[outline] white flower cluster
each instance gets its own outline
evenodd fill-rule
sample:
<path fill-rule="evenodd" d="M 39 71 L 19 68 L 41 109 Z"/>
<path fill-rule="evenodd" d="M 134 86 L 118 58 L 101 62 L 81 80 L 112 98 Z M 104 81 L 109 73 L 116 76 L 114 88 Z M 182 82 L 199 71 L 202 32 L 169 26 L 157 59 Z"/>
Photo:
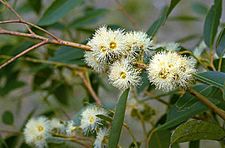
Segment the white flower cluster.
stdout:
<path fill-rule="evenodd" d="M 35 147 L 40 148 L 47 147 L 47 141 L 54 138 L 55 137 L 63 135 L 68 136 L 72 136 L 76 127 L 77 126 L 74 126 L 72 121 L 62 121 L 58 119 L 55 118 L 50 120 L 45 117 L 40 117 L 36 118 L 33 118 L 28 121 L 25 127 L 24 132 L 25 142 L 30 145 L 32 145 Z"/>
<path fill-rule="evenodd" d="M 120 29 L 114 30 L 108 28 L 104 26 L 98 29 L 91 40 L 86 44 L 92 47 L 92 51 L 86 52 L 85 55 L 85 60 L 88 65 L 98 72 L 105 72 L 109 73 L 109 79 L 112 85 L 120 89 L 125 89 L 131 87 L 129 86 L 134 86 L 138 85 L 141 79 L 140 74 L 140 69 L 135 68 L 132 62 L 137 61 L 143 57 L 144 52 L 148 50 L 151 46 L 151 40 L 146 33 L 142 32 L 130 31 L 132 32 L 126 32 Z"/>
<path fill-rule="evenodd" d="M 186 88 L 188 84 L 192 78 L 192 74 L 196 72 L 195 65 L 196 61 L 194 59 L 179 55 L 175 52 L 160 52 L 153 56 L 148 67 L 148 74 L 150 82 L 156 86 L 156 88 L 166 91 L 170 91 L 178 87 L 181 87 Z"/>
<path fill-rule="evenodd" d="M 126 32 L 121 29 L 113 30 L 108 28 L 104 26 L 96 30 L 96 32 L 86 45 L 90 46 L 92 51 L 87 51 L 85 54 L 85 60 L 88 66 L 92 67 L 95 71 L 100 72 L 104 72 L 108 74 L 109 80 L 111 84 L 119 89 L 123 90 L 132 86 L 136 86 L 141 84 L 141 68 L 135 65 L 135 63 L 144 63 L 144 55 L 150 55 L 150 49 L 155 51 L 159 48 L 162 48 L 166 51 L 162 52 L 156 52 L 150 59 L 148 68 L 145 70 L 147 70 L 150 82 L 156 86 L 156 88 L 166 91 L 172 90 L 178 87 L 186 88 L 192 78 L 192 74 L 196 71 L 195 67 L 196 61 L 192 58 L 182 56 L 177 53 L 180 49 L 179 43 L 169 43 L 153 44 L 151 38 L 147 36 L 147 34 L 143 32 L 135 32 L 137 31 Z"/>
<path fill-rule="evenodd" d="M 42 148 L 47 147 L 47 143 L 49 142 L 53 142 L 54 138 L 56 140 L 63 140 L 63 138 L 75 138 L 81 136 L 80 133 L 76 130 L 82 130 L 83 135 L 82 136 L 88 136 L 93 135 L 95 136 L 95 140 L 93 144 L 94 148 L 101 148 L 101 146 L 105 143 L 104 139 L 108 136 L 108 130 L 104 120 L 96 116 L 98 115 L 102 115 L 107 116 L 108 114 L 107 110 L 103 108 L 95 106 L 96 105 L 91 105 L 86 108 L 81 114 L 80 125 L 76 126 L 73 120 L 67 121 L 62 121 L 58 119 L 55 118 L 50 120 L 45 117 L 43 117 L 33 118 L 28 121 L 25 127 L 24 132 L 25 142 L 30 145 L 38 148 Z"/>

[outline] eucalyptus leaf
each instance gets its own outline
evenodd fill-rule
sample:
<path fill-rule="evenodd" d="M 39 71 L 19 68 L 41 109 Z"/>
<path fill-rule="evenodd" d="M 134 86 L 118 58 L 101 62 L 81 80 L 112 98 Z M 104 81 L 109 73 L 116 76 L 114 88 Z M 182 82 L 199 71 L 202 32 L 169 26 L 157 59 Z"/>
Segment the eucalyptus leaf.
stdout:
<path fill-rule="evenodd" d="M 196 101 L 192 101 L 192 99 L 197 99 L 195 98 L 190 98 L 192 103 L 190 103 L 190 102 L 186 104 L 184 103 L 185 107 L 180 104 L 180 106 L 174 105 L 170 108 L 167 114 L 167 121 L 163 124 L 158 126 L 157 129 L 158 130 L 164 130 L 172 128 L 187 120 L 195 115 L 196 115 L 208 110 L 208 108 L 200 102 Z M 208 87 L 208 89 L 206 85 L 205 87 L 200 86 L 201 88 L 201 90 L 198 89 L 197 86 L 192 89 L 194 89 L 199 92 L 203 95 L 205 96 L 216 105 L 220 105 L 222 103 L 221 96 L 221 90 L 220 90 L 216 88 Z M 183 95 L 186 96 L 187 94 Z M 188 93 L 187 91 L 186 93 Z M 187 97 L 186 99 L 188 99 Z"/>
<path fill-rule="evenodd" d="M 169 8 L 165 10 L 161 16 L 160 17 L 160 18 L 155 21 L 150 27 L 147 32 L 148 35 L 153 37 L 157 32 L 161 26 L 165 23 L 167 18 L 172 11 L 175 7 L 181 0 L 171 0 Z"/>
<path fill-rule="evenodd" d="M 39 23 L 38 24 L 43 26 L 48 25 L 50 25 L 57 22 L 57 21 L 63 17 L 72 10 L 75 6 L 79 6 L 83 0 L 55 0 L 51 5 L 45 12 L 39 21 Z"/>
<path fill-rule="evenodd" d="M 148 144 L 149 146 L 147 147 L 152 148 L 169 148 L 170 144 L 170 138 L 171 134 L 169 130 L 163 130 L 161 131 L 153 131 L 150 137 L 149 138 Z"/>
<path fill-rule="evenodd" d="M 217 30 L 220 23 L 220 21 L 222 10 L 222 0 L 214 0 L 214 4 L 210 9 L 206 17 L 204 25 L 204 40 L 207 46 L 211 48 L 213 47 L 214 40 L 217 33 Z"/>
<path fill-rule="evenodd" d="M 203 121 L 199 120 L 191 120 L 183 124 L 176 128 L 171 137 L 171 144 L 184 142 L 191 141 L 199 140 L 203 139 L 212 140 L 220 140 L 224 138 L 225 136 L 225 130 L 222 128 L 217 124 Z"/>
<path fill-rule="evenodd" d="M 225 81 L 225 73 L 221 72 L 212 71 L 208 71 L 206 72 L 205 72 L 194 74 L 194 77 L 198 80 L 206 84 L 212 85 L 219 88 L 223 89 Z"/>
<path fill-rule="evenodd" d="M 217 54 L 219 57 L 223 57 L 223 56 L 225 53 L 225 26 L 221 31 L 218 37 L 217 41 L 216 50 Z"/>
<path fill-rule="evenodd" d="M 125 114 L 127 98 L 128 98 L 129 90 L 130 89 L 126 89 L 122 94 L 119 99 L 116 106 L 116 110 L 114 115 L 112 123 L 112 127 L 110 131 L 109 137 L 109 141 L 108 146 L 110 148 L 117 148 L 118 143 L 119 141 L 122 128 Z"/>

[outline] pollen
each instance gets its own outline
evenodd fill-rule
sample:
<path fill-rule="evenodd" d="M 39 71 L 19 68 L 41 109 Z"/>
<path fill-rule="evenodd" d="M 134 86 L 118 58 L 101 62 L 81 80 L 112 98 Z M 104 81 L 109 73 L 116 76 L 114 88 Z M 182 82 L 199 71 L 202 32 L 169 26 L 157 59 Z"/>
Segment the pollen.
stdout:
<path fill-rule="evenodd" d="M 39 132 L 43 131 L 44 129 L 44 127 L 42 126 L 38 126 L 37 128 Z"/>
<path fill-rule="evenodd" d="M 117 46 L 118 45 L 114 42 L 110 42 L 110 47 L 111 49 L 115 49 Z"/>
<path fill-rule="evenodd" d="M 90 116 L 89 119 L 90 124 L 94 124 L 95 123 L 95 119 L 94 116 Z"/>
<path fill-rule="evenodd" d="M 159 72 L 159 77 L 163 79 L 166 79 L 169 72 L 168 72 L 164 69 Z"/>
<path fill-rule="evenodd" d="M 103 52 L 107 51 L 106 50 L 106 47 L 104 46 L 100 46 L 100 50 Z"/>
<path fill-rule="evenodd" d="M 126 78 L 126 73 L 125 72 L 121 72 L 120 75 L 121 78 L 124 79 Z"/>

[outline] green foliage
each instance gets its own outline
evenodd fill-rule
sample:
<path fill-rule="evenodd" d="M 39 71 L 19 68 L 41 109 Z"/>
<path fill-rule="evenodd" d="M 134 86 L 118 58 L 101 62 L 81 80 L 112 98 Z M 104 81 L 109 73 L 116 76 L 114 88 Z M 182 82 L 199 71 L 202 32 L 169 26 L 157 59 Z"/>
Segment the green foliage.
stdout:
<path fill-rule="evenodd" d="M 39 23 L 38 24 L 43 26 L 46 25 L 50 25 L 57 22 L 57 21 L 63 17 L 68 13 L 75 7 L 79 5 L 80 5 L 83 0 L 55 0 L 51 5 L 45 12 L 39 21 Z"/>
<path fill-rule="evenodd" d="M 149 139 L 150 139 L 149 142 L 149 148 L 166 148 L 170 146 L 170 138 L 171 134 L 170 131 L 166 130 L 161 130 L 163 131 L 153 131 L 153 132 Z"/>
<path fill-rule="evenodd" d="M 220 23 L 220 21 L 222 10 L 222 0 L 214 0 L 214 4 L 210 9 L 206 17 L 204 27 L 204 40 L 208 47 L 212 48 L 214 43 L 215 37 L 217 33 L 218 27 Z"/>
<path fill-rule="evenodd" d="M 126 104 L 129 92 L 129 89 L 126 89 L 122 94 L 120 97 L 116 106 L 116 110 L 113 118 L 111 132 L 110 130 L 109 141 L 109 148 L 116 148 L 120 138 L 121 131 L 123 124 L 125 113 L 126 108 Z"/>
<path fill-rule="evenodd" d="M 225 73 L 221 72 L 208 71 L 208 72 L 199 73 L 195 75 L 194 75 L 196 79 L 204 83 L 215 86 L 216 87 L 223 89 L 225 81 Z"/>
<path fill-rule="evenodd" d="M 216 48 L 217 46 L 216 51 L 218 56 L 221 57 L 224 55 L 225 51 L 225 28 L 223 28 L 220 33 L 217 39 L 217 41 Z"/>
<path fill-rule="evenodd" d="M 216 124 L 199 120 L 191 120 L 177 127 L 171 137 L 171 142 L 172 144 L 176 143 L 180 143 L 182 142 L 199 140 L 203 139 L 212 140 L 220 140 L 224 138 L 225 136 L 225 130 Z"/>
<path fill-rule="evenodd" d="M 148 35 L 153 37 L 157 32 L 161 26 L 165 23 L 167 18 L 168 18 L 169 15 L 175 7 L 180 1 L 181 0 L 171 0 L 171 1 L 170 5 L 168 9 L 166 7 L 165 10 L 164 9 L 163 13 L 160 17 L 160 18 L 155 21 L 148 30 L 147 33 Z"/>
<path fill-rule="evenodd" d="M 10 111 L 5 111 L 2 115 L 2 122 L 7 125 L 12 125 L 14 122 L 14 117 L 12 112 Z"/>

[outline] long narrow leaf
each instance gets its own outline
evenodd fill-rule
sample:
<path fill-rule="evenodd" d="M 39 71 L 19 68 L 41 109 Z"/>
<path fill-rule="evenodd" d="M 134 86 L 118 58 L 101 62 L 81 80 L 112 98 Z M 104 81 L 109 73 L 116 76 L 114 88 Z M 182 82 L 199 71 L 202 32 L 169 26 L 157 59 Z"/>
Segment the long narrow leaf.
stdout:
<path fill-rule="evenodd" d="M 112 122 L 112 126 L 109 137 L 109 148 L 116 148 L 119 141 L 120 136 L 123 123 L 125 114 L 126 104 L 129 91 L 129 89 L 128 89 L 124 91 L 120 97 L 118 102 L 116 106 L 116 109 L 114 117 Z"/>

